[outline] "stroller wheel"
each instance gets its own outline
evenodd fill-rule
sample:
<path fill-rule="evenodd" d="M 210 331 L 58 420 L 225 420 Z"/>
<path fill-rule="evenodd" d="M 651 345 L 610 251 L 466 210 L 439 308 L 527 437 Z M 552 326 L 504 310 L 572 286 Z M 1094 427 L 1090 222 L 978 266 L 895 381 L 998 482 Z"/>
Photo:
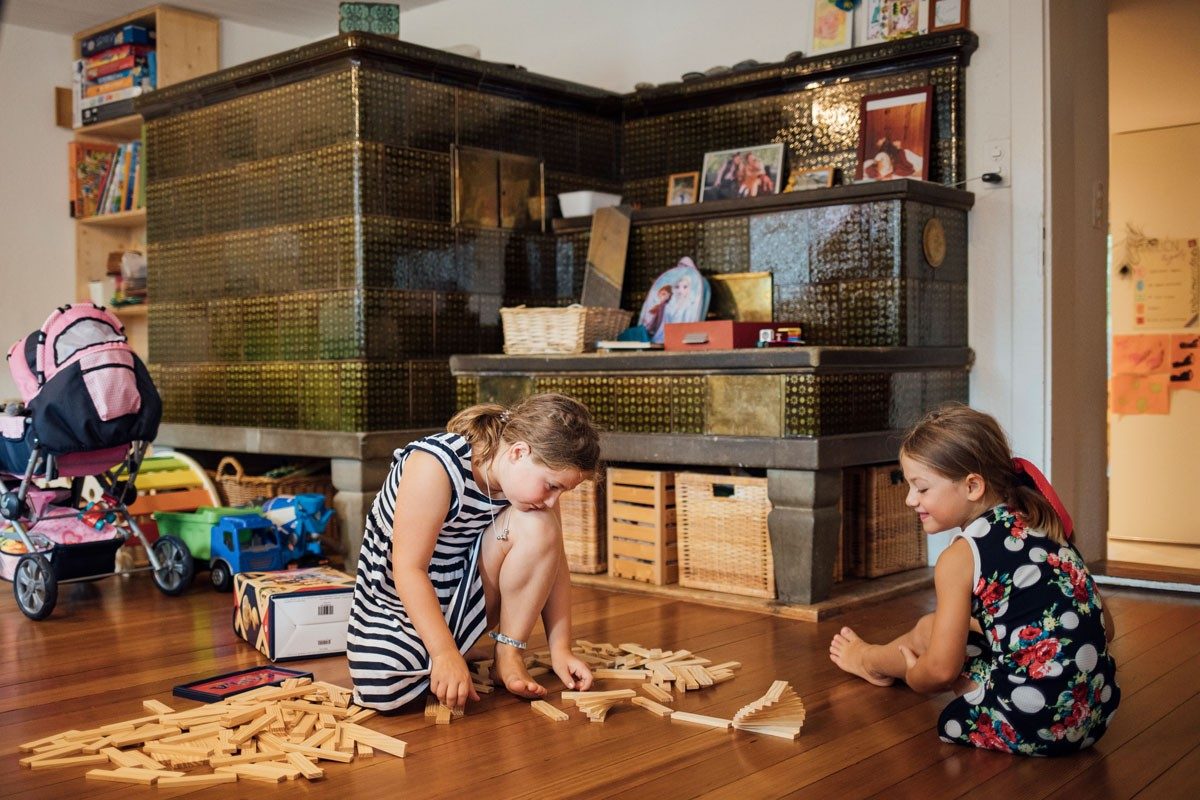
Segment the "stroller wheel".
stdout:
<path fill-rule="evenodd" d="M 169 535 L 161 535 L 153 545 L 152 549 L 161 566 L 153 574 L 154 581 L 160 591 L 169 596 L 178 596 L 186 590 L 193 580 L 195 568 L 193 559 L 186 545 L 177 537 Z"/>
<path fill-rule="evenodd" d="M 57 580 L 49 561 L 41 554 L 27 554 L 20 559 L 16 567 L 13 580 L 14 595 L 19 608 L 29 619 L 42 620 L 51 614 L 56 604 L 58 592 Z"/>

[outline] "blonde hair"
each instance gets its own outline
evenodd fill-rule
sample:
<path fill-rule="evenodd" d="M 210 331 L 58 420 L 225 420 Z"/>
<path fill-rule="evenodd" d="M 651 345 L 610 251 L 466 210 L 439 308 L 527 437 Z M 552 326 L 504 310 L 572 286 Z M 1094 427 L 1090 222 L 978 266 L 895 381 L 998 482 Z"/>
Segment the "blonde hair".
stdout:
<path fill-rule="evenodd" d="M 464 436 L 472 446 L 472 460 L 488 464 L 504 446 L 520 441 L 528 442 L 532 454 L 553 471 L 572 468 L 586 475 L 595 475 L 600 463 L 599 435 L 589 411 L 585 405 L 562 394 L 544 393 L 530 396 L 509 409 L 499 404 L 478 404 L 465 409 L 456 414 L 446 426 L 449 431 Z"/>
<path fill-rule="evenodd" d="M 1044 532 L 1051 540 L 1061 545 L 1067 541 L 1063 523 L 1048 500 L 1036 488 L 1024 482 L 1014 468 L 1010 444 L 1004 431 L 993 417 L 958 402 L 944 406 L 928 414 L 909 430 L 901 446 L 901 454 L 925 465 L 950 480 L 961 480 L 973 473 L 982 476 L 987 489 L 1024 517 L 1028 528 Z"/>

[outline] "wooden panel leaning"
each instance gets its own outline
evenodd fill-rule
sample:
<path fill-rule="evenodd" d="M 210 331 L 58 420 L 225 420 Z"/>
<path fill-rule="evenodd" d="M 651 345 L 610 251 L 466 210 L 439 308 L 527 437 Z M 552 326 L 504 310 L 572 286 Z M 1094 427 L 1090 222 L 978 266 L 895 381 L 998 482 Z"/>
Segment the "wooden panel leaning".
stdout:
<path fill-rule="evenodd" d="M 774 569 L 767 519 L 771 506 L 767 493 L 767 478 L 682 472 L 675 475 L 678 497 L 680 569 L 679 582 L 681 586 L 772 599 L 776 596 Z"/>
<path fill-rule="evenodd" d="M 607 472 L 607 501 L 608 517 L 607 532 L 609 573 L 613 576 L 660 585 L 675 583 L 678 579 L 678 560 L 674 474 L 670 472 L 617 468 L 609 468 Z"/>
<path fill-rule="evenodd" d="M 606 547 L 605 484 L 588 479 L 582 482 L 574 489 L 561 495 L 559 502 L 564 546 L 570 571 L 591 574 L 603 572 L 607 569 Z"/>

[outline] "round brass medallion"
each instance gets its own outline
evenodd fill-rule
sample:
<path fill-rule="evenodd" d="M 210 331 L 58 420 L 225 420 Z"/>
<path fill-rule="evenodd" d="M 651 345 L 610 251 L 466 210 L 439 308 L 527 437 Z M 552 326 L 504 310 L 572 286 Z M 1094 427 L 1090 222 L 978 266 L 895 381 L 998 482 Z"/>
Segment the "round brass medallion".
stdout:
<path fill-rule="evenodd" d="M 923 249 L 925 258 L 931 267 L 939 267 L 944 262 L 946 255 L 946 240 L 944 228 L 940 220 L 935 217 L 928 220 L 923 229 Z"/>

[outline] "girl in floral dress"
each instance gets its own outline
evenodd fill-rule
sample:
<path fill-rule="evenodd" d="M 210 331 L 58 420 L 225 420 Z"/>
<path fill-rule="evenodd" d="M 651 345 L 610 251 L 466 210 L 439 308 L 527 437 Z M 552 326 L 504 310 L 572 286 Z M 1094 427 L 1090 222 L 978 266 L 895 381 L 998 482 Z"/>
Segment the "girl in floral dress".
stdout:
<path fill-rule="evenodd" d="M 846 627 L 831 641 L 831 658 L 839 667 L 880 686 L 902 678 L 915 692 L 930 693 L 952 690 L 957 695 L 940 714 L 937 728 L 943 741 L 1008 752 L 1042 756 L 1071 753 L 1094 744 L 1105 732 L 1122 697 L 1108 643 L 1113 635 L 1113 622 L 1077 549 L 1071 543 L 1072 521 L 1048 482 L 1029 461 L 1013 458 L 1004 432 L 992 417 L 959 404 L 930 413 L 907 434 L 899 456 L 909 490 L 905 503 L 917 512 L 926 533 L 962 528 L 939 558 L 935 570 L 936 610 L 890 644 L 870 645 Z"/>

